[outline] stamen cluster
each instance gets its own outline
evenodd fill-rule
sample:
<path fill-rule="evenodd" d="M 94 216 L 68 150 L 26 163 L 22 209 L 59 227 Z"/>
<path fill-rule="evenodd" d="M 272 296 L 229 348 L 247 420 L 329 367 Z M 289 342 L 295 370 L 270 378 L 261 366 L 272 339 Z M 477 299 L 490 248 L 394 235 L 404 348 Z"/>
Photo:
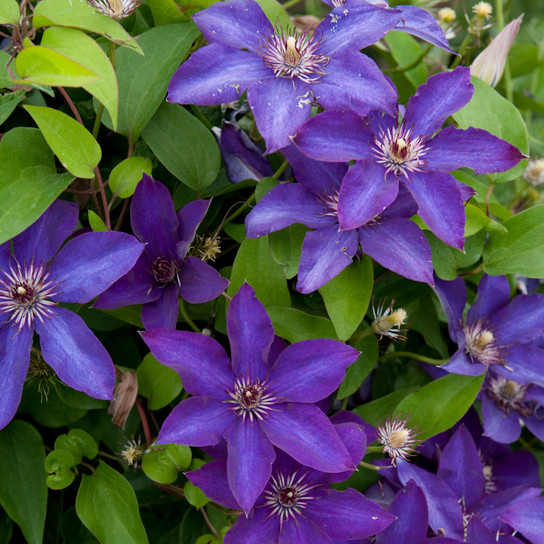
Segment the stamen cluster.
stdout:
<path fill-rule="evenodd" d="M 494 336 L 492 331 L 488 329 L 486 323 L 480 319 L 471 324 L 464 324 L 463 329 L 466 339 L 465 351 L 470 357 L 473 362 L 477 361 L 487 365 L 499 364 L 504 366 L 506 363 L 501 354 L 501 350 Z"/>
<path fill-rule="evenodd" d="M 383 452 L 388 454 L 392 459 L 392 463 L 395 467 L 397 459 L 406 460 L 415 453 L 415 448 L 419 431 L 414 427 L 409 424 L 410 418 L 401 414 L 394 416 L 388 416 L 383 424 L 378 425 L 376 432 L 378 442 L 384 446 Z"/>
<path fill-rule="evenodd" d="M 531 403 L 525 401 L 525 396 L 528 390 L 529 386 L 520 384 L 512 380 L 509 380 L 501 376 L 495 376 L 490 378 L 488 382 L 485 386 L 489 395 L 495 403 L 506 415 L 513 411 L 518 412 L 522 417 L 526 417 L 531 414 L 533 408 Z"/>
<path fill-rule="evenodd" d="M 278 399 L 265 391 L 269 386 L 264 380 L 261 384 L 260 380 L 253 381 L 248 377 L 243 377 L 237 379 L 234 385 L 234 391 L 228 393 L 233 400 L 225 401 L 234 404 L 233 411 L 245 421 L 246 417 L 253 423 L 254 418 L 262 420 L 275 402 Z"/>

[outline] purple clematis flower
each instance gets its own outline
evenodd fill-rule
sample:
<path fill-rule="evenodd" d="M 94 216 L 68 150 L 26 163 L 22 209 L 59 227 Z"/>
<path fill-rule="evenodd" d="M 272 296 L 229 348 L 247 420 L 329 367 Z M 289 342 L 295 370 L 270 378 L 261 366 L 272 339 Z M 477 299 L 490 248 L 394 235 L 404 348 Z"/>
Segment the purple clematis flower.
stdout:
<path fill-rule="evenodd" d="M 478 296 L 463 321 L 463 311 L 466 301 L 466 285 L 460 277 L 452 281 L 446 281 L 436 278 L 436 291 L 448 319 L 450 335 L 451 339 L 458 344 L 459 348 L 446 364 L 439 367 L 450 372 L 468 375 L 481 375 L 489 368 L 507 380 L 512 380 L 522 385 L 536 384 L 544 387 L 544 350 L 533 343 L 544 337 L 544 330 L 542 324 L 544 317 L 544 294 L 519 295 L 509 302 L 510 290 L 507 279 L 503 276 L 490 276 L 484 275 L 478 286 Z"/>
<path fill-rule="evenodd" d="M 297 542 L 317 544 L 346 543 L 373 535 L 381 531 L 393 521 L 394 517 L 353 489 L 340 492 L 329 488 L 330 484 L 346 478 L 351 474 L 331 475 L 301 465 L 281 451 L 276 449 L 276 459 L 272 468 L 272 475 L 265 488 L 247 517 L 241 515 L 225 537 L 225 544 L 242 542 L 246 544 L 285 544 Z M 239 508 L 228 485 L 226 460 L 222 459 L 207 464 L 200 469 L 186 474 L 191 482 L 199 487 L 213 500 L 230 508 Z M 366 448 L 365 433 L 359 424 L 352 422 L 338 422 L 338 418 L 334 418 L 337 432 L 351 456 L 354 466 L 361 461 Z"/>
<path fill-rule="evenodd" d="M 168 101 L 183 104 L 216 105 L 237 100 L 245 90 L 258 127 L 266 142 L 268 152 L 273 152 L 290 144 L 289 139 L 311 115 L 312 104 L 318 103 L 324 108 L 351 108 L 363 115 L 374 108 L 394 114 L 396 92 L 389 80 L 384 76 L 373 61 L 358 51 L 379 40 L 400 21 L 400 12 L 394 9 L 386 10 L 366 3 L 349 8 L 343 7 L 333 10 L 311 35 L 273 26 L 255 0 L 234 0 L 217 3 L 193 16 L 194 21 L 210 44 L 195 52 L 175 73 L 169 85 Z"/>
<path fill-rule="evenodd" d="M 468 68 L 459 67 L 451 72 L 438 74 L 429 78 L 409 100 L 404 117 L 399 125 L 396 117 L 375 112 L 365 120 L 353 111 L 328 111 L 314 117 L 302 127 L 293 141 L 304 153 L 315 159 L 332 162 L 357 161 L 346 174 L 338 198 L 338 219 L 342 231 L 357 228 L 379 214 L 397 198 L 400 183 L 409 190 L 419 207 L 419 214 L 431 231 L 447 244 L 462 250 L 464 242 L 465 211 L 464 204 L 473 193 L 472 189 L 457 182 L 448 172 L 463 167 L 471 167 L 477 174 L 506 171 L 516 165 L 524 156 L 517 148 L 483 130 L 471 128 L 463 130 L 449 126 L 439 131 L 448 117 L 469 102 L 474 92 Z"/>
<path fill-rule="evenodd" d="M 72 202 L 56 200 L 35 223 L 13 239 L 13 250 L 8 241 L 0 246 L 0 399 L 0 429 L 8 424 L 18 408 L 29 363 L 34 331 L 39 335 L 42 356 L 66 385 L 99 399 L 111 399 L 115 382 L 114 366 L 106 350 L 79 316 L 57 304 L 62 303 L 87 303 L 107 288 L 132 267 L 144 249 L 144 245 L 128 234 L 116 232 L 90 232 L 82 234 L 69 241 L 59 250 L 62 244 L 75 228 L 78 220 L 78 206 Z"/>
<path fill-rule="evenodd" d="M 227 318 L 227 329 L 231 347 L 232 363 L 221 345 L 213 339 L 196 333 L 159 329 L 141 333 L 156 358 L 179 373 L 187 392 L 195 396 L 181 402 L 164 422 L 157 443 L 178 443 L 198 447 L 216 445 L 225 437 L 228 448 L 228 479 L 232 493 L 241 507 L 248 513 L 268 482 L 275 457 L 274 446 L 286 452 L 301 463 L 324 472 L 341 472 L 354 468 L 351 457 L 325 414 L 314 404 L 332 393 L 341 384 L 346 368 L 358 357 L 358 351 L 337 341 L 324 339 L 303 341 L 291 345 L 281 352 L 273 364 L 269 366 L 269 353 L 274 337 L 274 329 L 263 305 L 257 300 L 251 287 L 245 283 L 230 302 Z"/>
<path fill-rule="evenodd" d="M 293 223 L 301 223 L 316 230 L 307 233 L 304 239 L 298 273 L 297 290 L 302 293 L 310 293 L 325 284 L 350 264 L 359 247 L 384 267 L 408 278 L 433 284 L 431 250 L 426 238 L 417 225 L 408 219 L 417 212 L 417 206 L 407 191 L 403 189 L 396 200 L 385 210 L 358 228 L 339 231 L 337 207 L 341 180 L 348 168 L 343 164 L 318 162 L 308 158 L 291 146 L 281 151 L 289 161 L 300 184 L 286 183 L 276 186 L 260 200 L 246 218 L 246 230 L 248 238 L 255 238 L 281 229 Z"/>
<path fill-rule="evenodd" d="M 143 304 L 141 316 L 145 328 L 175 328 L 178 314 L 178 295 L 188 302 L 194 304 L 206 302 L 218 297 L 229 283 L 215 269 L 201 259 L 187 255 L 198 227 L 209 207 L 209 201 L 199 200 L 188 203 L 176 214 L 170 193 L 164 185 L 144 174 L 135 191 L 130 210 L 131 223 L 133 231 L 138 239 L 147 244 L 144 252 L 132 270 L 98 298 L 95 307 L 105 309 L 111 309 L 133 304 Z"/>

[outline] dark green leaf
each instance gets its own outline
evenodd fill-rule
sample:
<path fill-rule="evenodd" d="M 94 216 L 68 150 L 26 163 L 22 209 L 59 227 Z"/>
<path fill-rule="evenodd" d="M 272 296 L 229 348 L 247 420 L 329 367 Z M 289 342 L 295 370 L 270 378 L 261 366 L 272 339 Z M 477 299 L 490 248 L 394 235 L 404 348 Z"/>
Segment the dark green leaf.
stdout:
<path fill-rule="evenodd" d="M 138 386 L 139 394 L 148 399 L 148 407 L 152 410 L 158 410 L 169 404 L 182 390 L 182 384 L 179 374 L 172 369 L 159 363 L 150 352 L 144 358 L 138 368 L 136 373 L 138 380 Z"/>
<path fill-rule="evenodd" d="M 19 103 L 23 100 L 25 96 L 25 92 L 22 90 L 14 92 L 5 94 L 0 96 L 0 125 L 9 117 Z"/>
<path fill-rule="evenodd" d="M 312 315 L 290 307 L 268 306 L 267 310 L 274 326 L 275 332 L 277 335 L 292 343 L 304 340 L 322 338 L 338 339 L 332 323 L 327 318 Z"/>
<path fill-rule="evenodd" d="M 379 422 L 384 420 L 388 415 L 392 414 L 395 408 L 405 397 L 418 389 L 418 387 L 411 387 L 396 391 L 371 402 L 359 406 L 353 410 L 357 414 L 365 421 L 373 426 L 377 426 Z"/>
<path fill-rule="evenodd" d="M 289 279 L 293 278 L 297 273 L 301 254 L 302 244 L 308 230 L 305 226 L 298 224 L 294 224 L 278 232 L 268 234 L 270 251 L 275 262 L 283 266 L 285 277 Z"/>

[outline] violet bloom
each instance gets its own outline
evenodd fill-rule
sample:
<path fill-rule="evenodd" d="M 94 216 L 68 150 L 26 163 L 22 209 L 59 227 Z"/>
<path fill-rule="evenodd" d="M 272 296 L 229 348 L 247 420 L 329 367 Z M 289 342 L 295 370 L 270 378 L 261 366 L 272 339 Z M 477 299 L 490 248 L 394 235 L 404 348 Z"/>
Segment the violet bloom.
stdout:
<path fill-rule="evenodd" d="M 209 201 L 199 200 L 188 203 L 176 214 L 170 193 L 164 185 L 144 174 L 135 191 L 130 210 L 131 225 L 134 233 L 139 240 L 146 243 L 145 251 L 130 272 L 118 281 L 98 298 L 95 307 L 105 309 L 111 309 L 133 304 L 143 304 L 141 316 L 145 328 L 175 328 L 178 314 L 178 295 L 191 304 L 206 302 L 218 297 L 229 283 L 215 269 L 201 259 L 187 255 L 198 227 L 209 207 Z"/>
<path fill-rule="evenodd" d="M 281 151 L 291 164 L 299 183 L 284 183 L 275 187 L 261 199 L 246 218 L 246 230 L 248 238 L 255 238 L 284 228 L 292 223 L 301 223 L 315 230 L 307 233 L 304 239 L 298 273 L 297 290 L 302 293 L 310 293 L 325 284 L 350 264 L 359 247 L 384 267 L 408 278 L 433 284 L 431 249 L 424 235 L 417 225 L 408 219 L 417 212 L 417 206 L 406 190 L 401 191 L 396 201 L 385 210 L 359 227 L 351 230 L 339 230 L 337 208 L 340 182 L 348 167 L 342 164 L 329 164 L 309 159 L 291 146 Z"/>
<path fill-rule="evenodd" d="M 268 482 L 275 457 L 274 446 L 286 452 L 301 463 L 324 472 L 341 472 L 354 468 L 350 456 L 326 415 L 314 404 L 334 392 L 344 378 L 345 370 L 358 357 L 358 351 L 337 341 L 325 339 L 309 340 L 292 344 L 282 351 L 273 364 L 269 365 L 269 353 L 274 337 L 274 329 L 263 305 L 258 301 L 250 285 L 244 284 L 230 302 L 227 317 L 227 328 L 231 349 L 232 363 L 222 346 L 212 338 L 196 333 L 158 329 L 141 333 L 156 358 L 179 373 L 186 391 L 195 396 L 181 402 L 164 422 L 157 443 L 176 443 L 199 447 L 216 445 L 225 437 L 228 447 L 228 477 L 231 490 L 239 505 L 248 513 Z"/>
<path fill-rule="evenodd" d="M 524 156 L 517 148 L 481 129 L 470 128 L 463 130 L 450 126 L 440 131 L 445 120 L 470 101 L 474 91 L 468 68 L 459 67 L 452 71 L 431 76 L 409 100 L 403 120 L 399 124 L 396 117 L 375 112 L 365 120 L 353 111 L 329 111 L 318 115 L 305 124 L 293 141 L 306 155 L 319 160 L 332 162 L 357 161 L 349 170 L 343 181 L 338 200 L 338 217 L 341 230 L 354 229 L 369 221 L 394 201 L 401 183 L 409 190 L 419 207 L 419 214 L 431 231 L 448 245 L 461 249 L 464 243 L 465 201 L 474 193 L 472 189 L 459 183 L 448 172 L 463 167 L 472 168 L 477 174 L 506 171 L 516 165 Z"/>
<path fill-rule="evenodd" d="M 366 499 L 362 494 L 352 489 L 341 492 L 329 488 L 330 484 L 347 478 L 350 474 L 334 475 L 323 473 L 301 465 L 277 449 L 276 458 L 272 468 L 272 475 L 264 490 L 247 516 L 239 516 L 235 524 L 226 534 L 224 543 L 269 544 L 311 543 L 316 544 L 347 543 L 374 535 L 390 525 L 394 518 L 375 503 Z M 199 487 L 213 500 L 230 508 L 239 508 L 228 486 L 226 461 L 222 459 L 206 464 L 201 469 L 186 474 L 191 482 Z M 357 423 L 346 422 L 334 425 L 338 434 L 351 456 L 354 466 L 361 461 L 366 448 L 365 433 Z"/>
<path fill-rule="evenodd" d="M 479 283 L 477 299 L 463 320 L 463 311 L 466 301 L 466 285 L 460 277 L 452 281 L 446 281 L 436 278 L 436 291 L 448 319 L 450 335 L 451 339 L 458 344 L 459 348 L 446 364 L 439 367 L 450 372 L 468 375 L 481 375 L 490 367 L 499 375 L 508 380 L 513 380 L 523 385 L 535 384 L 544 387 L 544 350 L 532 344 L 544 336 L 543 322 L 544 316 L 544 294 L 519 295 L 509 302 L 510 290 L 507 279 L 503 276 L 490 276 L 484 275 Z"/>
<path fill-rule="evenodd" d="M 132 267 L 145 247 L 131 235 L 115 232 L 90 232 L 82 234 L 69 241 L 58 251 L 64 241 L 76 227 L 79 213 L 77 204 L 56 200 L 35 223 L 13 239 L 13 252 L 8 241 L 0 246 L 0 399 L 0 429 L 9 423 L 18 407 L 29 363 L 34 331 L 39 335 L 42 356 L 66 385 L 99 399 L 112 399 L 115 376 L 113 363 L 106 350 L 78 315 L 57 304 L 62 303 L 87 303 L 107 288 Z"/>
<path fill-rule="evenodd" d="M 394 114 L 396 93 L 390 82 L 381 72 L 373 61 L 358 51 L 379 40 L 400 21 L 400 12 L 365 4 L 347 9 L 343 7 L 333 10 L 311 35 L 273 26 L 255 0 L 235 0 L 216 3 L 193 16 L 195 22 L 210 44 L 196 51 L 175 73 L 169 85 L 168 101 L 183 104 L 216 105 L 237 100 L 245 90 L 258 127 L 266 142 L 268 152 L 273 152 L 290 144 L 289 139 L 311 115 L 312 104 L 318 103 L 324 108 L 352 108 L 362 115 L 375 108 Z"/>

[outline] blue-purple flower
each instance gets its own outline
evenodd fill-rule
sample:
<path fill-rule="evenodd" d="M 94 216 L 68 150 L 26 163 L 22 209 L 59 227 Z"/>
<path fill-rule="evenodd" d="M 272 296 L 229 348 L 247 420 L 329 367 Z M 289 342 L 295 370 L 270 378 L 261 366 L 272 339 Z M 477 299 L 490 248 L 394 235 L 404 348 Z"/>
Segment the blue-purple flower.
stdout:
<path fill-rule="evenodd" d="M 60 247 L 76 226 L 78 218 L 78 208 L 75 204 L 59 200 L 53 203 L 34 224 L 13 239 L 11 250 L 9 241 L 0 246 L 0 399 L 0 429 L 9 423 L 18 407 L 29 363 L 34 331 L 39 334 L 41 355 L 66 385 L 99 399 L 111 399 L 115 382 L 114 366 L 106 350 L 78 315 L 63 307 L 58 303 L 87 303 L 102 292 L 132 267 L 142 252 L 144 245 L 128 234 L 113 232 L 90 232 L 79 235 Z"/>
<path fill-rule="evenodd" d="M 268 153 L 289 145 L 289 139 L 310 116 L 312 104 L 318 103 L 324 108 L 352 108 L 362 115 L 375 108 L 394 114 L 396 92 L 390 82 L 381 72 L 373 61 L 358 51 L 380 39 L 400 21 L 400 12 L 394 9 L 386 10 L 366 3 L 348 8 L 342 7 L 333 10 L 311 35 L 272 25 L 259 5 L 253 0 L 234 0 L 216 3 L 207 9 L 194 15 L 195 22 L 210 44 L 195 52 L 174 74 L 169 87 L 168 101 L 183 104 L 215 105 L 237 100 L 245 90 L 258 127 L 266 142 Z"/>
<path fill-rule="evenodd" d="M 232 493 L 241 507 L 248 513 L 268 482 L 275 457 L 274 446 L 286 452 L 299 462 L 320 471 L 333 473 L 354 469 L 351 457 L 325 414 L 314 404 L 334 392 L 344 378 L 345 370 L 358 356 L 358 351 L 335 340 L 308 340 L 290 345 L 273 361 L 269 362 L 270 349 L 274 338 L 274 329 L 264 307 L 255 296 L 252 288 L 245 283 L 230 302 L 227 318 L 227 328 L 231 349 L 231 361 L 221 344 L 211 338 L 197 333 L 159 329 L 141 333 L 156 359 L 180 373 L 185 390 L 194 396 L 181 402 L 164 422 L 157 443 L 177 443 L 200 447 L 218 444 L 224 437 L 228 447 L 228 479 Z"/>
<path fill-rule="evenodd" d="M 346 173 L 338 197 L 338 216 L 340 228 L 346 230 L 357 228 L 379 214 L 397 198 L 400 183 L 409 190 L 419 207 L 419 214 L 431 231 L 447 244 L 460 249 L 464 246 L 465 203 L 475 191 L 459 183 L 448 172 L 463 167 L 472 168 L 477 174 L 506 171 L 516 165 L 524 156 L 517 148 L 481 129 L 469 128 L 464 130 L 449 126 L 440 130 L 447 118 L 470 101 L 474 91 L 468 68 L 459 67 L 451 72 L 438 74 L 429 78 L 408 101 L 404 117 L 399 124 L 396 116 L 375 112 L 365 119 L 352 111 L 327 111 L 314 117 L 303 126 L 293 141 L 304 153 L 315 159 L 332 162 L 357 161 Z"/>
<path fill-rule="evenodd" d="M 210 201 L 198 200 L 188 203 L 176 214 L 170 193 L 164 185 L 144 174 L 135 191 L 130 210 L 131 225 L 134 233 L 139 240 L 146 243 L 146 249 L 131 271 L 100 296 L 95 304 L 96 308 L 109 309 L 134 304 L 143 304 L 141 316 L 145 328 L 175 328 L 179 309 L 178 296 L 190 303 L 203 303 L 218 297 L 229 283 L 214 268 L 199 258 L 186 255 L 194 239 L 197 229 L 208 209 Z"/>
<path fill-rule="evenodd" d="M 250 239 L 274 232 L 294 223 L 301 223 L 314 230 L 305 235 L 298 272 L 297 290 L 302 293 L 310 293 L 325 284 L 350 264 L 359 247 L 384 267 L 408 278 L 433 284 L 431 249 L 422 231 L 409 218 L 417 212 L 417 205 L 406 190 L 399 192 L 398 197 L 389 207 L 357 228 L 340 230 L 338 222 L 338 195 L 341 190 L 340 182 L 348 167 L 343 164 L 319 162 L 309 159 L 292 147 L 281 150 L 292 166 L 299 183 L 286 183 L 278 185 L 262 198 L 248 215 L 246 221 L 246 232 Z"/>

